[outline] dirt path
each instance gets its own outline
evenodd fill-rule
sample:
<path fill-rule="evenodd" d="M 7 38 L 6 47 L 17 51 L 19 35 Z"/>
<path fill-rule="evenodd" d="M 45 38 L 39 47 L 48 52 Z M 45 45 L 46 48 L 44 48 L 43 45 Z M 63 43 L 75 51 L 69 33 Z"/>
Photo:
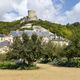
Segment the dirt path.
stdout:
<path fill-rule="evenodd" d="M 37 65 L 41 67 L 41 68 L 37 70 L 21 70 L 23 71 L 19 70 L 0 70 L 0 80 L 80 80 L 80 69 L 78 68 L 68 68 L 58 67 L 54 67 L 50 65 L 44 64 L 39 64 Z"/>

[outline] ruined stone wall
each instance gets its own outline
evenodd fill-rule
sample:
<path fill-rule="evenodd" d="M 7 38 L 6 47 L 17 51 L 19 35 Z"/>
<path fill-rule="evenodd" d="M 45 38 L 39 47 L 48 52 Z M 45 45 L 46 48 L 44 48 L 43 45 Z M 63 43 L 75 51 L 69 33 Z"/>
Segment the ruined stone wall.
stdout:
<path fill-rule="evenodd" d="M 37 20 L 38 20 L 37 16 L 35 11 L 31 10 L 29 10 L 28 13 L 28 21 Z"/>

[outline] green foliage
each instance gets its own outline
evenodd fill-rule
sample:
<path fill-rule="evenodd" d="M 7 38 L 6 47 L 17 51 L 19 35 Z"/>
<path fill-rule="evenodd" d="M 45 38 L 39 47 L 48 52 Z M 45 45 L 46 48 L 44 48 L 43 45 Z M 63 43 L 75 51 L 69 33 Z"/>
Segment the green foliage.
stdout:
<path fill-rule="evenodd" d="M 65 47 L 62 53 L 60 53 L 60 56 L 54 64 L 61 66 L 74 67 L 80 67 L 80 38 L 78 37 L 73 40 L 72 41 L 66 48 Z M 64 63 L 64 60 L 60 60 L 65 57 L 66 61 Z"/>
<path fill-rule="evenodd" d="M 38 36 L 35 34 L 34 33 L 31 37 L 31 39 L 34 43 L 35 44 L 37 40 Z"/>
<path fill-rule="evenodd" d="M 7 58 L 10 59 L 23 59 L 25 62 L 26 60 L 28 65 L 34 64 L 32 63 L 35 62 L 38 58 L 39 60 L 39 58 L 41 55 L 41 48 L 42 50 L 41 46 L 42 48 L 41 44 L 42 40 L 41 42 L 39 38 L 36 37 L 38 36 L 33 34 L 30 39 L 27 35 L 28 34 L 23 34 L 22 37 L 22 39 L 18 37 L 14 38 L 14 40 L 12 46 L 10 47 L 10 51 L 7 55 Z"/>
<path fill-rule="evenodd" d="M 31 21 L 27 22 L 29 21 L 23 23 L 19 23 L 22 21 L 20 20 L 16 20 L 18 21 L 10 22 L 0 22 L 0 34 L 8 34 L 11 32 L 9 31 L 18 30 L 16 29 L 20 30 L 24 30 L 26 29 L 21 29 L 21 26 L 23 26 L 28 23 L 32 23 L 32 25 L 39 25 L 49 30 L 50 32 L 55 33 L 58 35 L 68 39 L 71 40 L 76 36 L 80 38 L 80 23 L 78 22 L 71 24 L 64 25 L 48 22 L 50 21 L 37 20 L 39 21 Z M 30 29 L 25 28 L 28 30 L 32 30 L 32 26 Z"/>
<path fill-rule="evenodd" d="M 19 66 L 15 66 L 17 65 L 13 62 L 11 61 L 2 61 L 4 62 L 0 62 L 0 69 L 15 69 Z"/>
<path fill-rule="evenodd" d="M 19 28 L 19 30 L 33 30 L 33 27 L 29 28 Z"/>
<path fill-rule="evenodd" d="M 11 31 L 16 30 L 20 28 L 20 20 L 16 20 L 18 21 L 10 22 L 0 22 L 0 34 L 9 34 L 10 32 Z"/>
<path fill-rule="evenodd" d="M 15 37 L 13 41 L 13 43 L 10 47 L 10 50 L 7 55 L 8 55 L 7 58 L 8 59 L 13 59 L 11 58 L 15 59 L 19 59 L 20 57 L 20 55 L 18 54 L 24 55 L 21 53 L 22 49 L 22 42 L 19 37 Z"/>
<path fill-rule="evenodd" d="M 45 44 L 45 42 L 43 45 L 42 58 L 41 62 L 45 63 L 53 61 L 54 59 L 60 57 L 60 54 L 63 50 L 63 46 L 57 45 L 51 41 L 49 41 L 49 42 Z"/>
<path fill-rule="evenodd" d="M 10 47 L 10 51 L 7 55 L 7 59 L 11 60 L 14 59 L 14 60 L 21 59 L 26 63 L 27 60 L 27 65 L 31 65 L 35 62 L 41 59 L 42 59 L 43 63 L 44 62 L 52 61 L 54 58 L 59 56 L 59 53 L 61 53 L 63 47 L 58 46 L 60 47 L 57 46 L 59 45 L 55 46 L 57 45 L 55 44 L 51 41 L 47 42 L 49 43 L 44 43 L 42 42 L 42 38 L 39 37 L 35 34 L 34 34 L 30 37 L 29 38 L 27 34 L 23 34 L 22 37 L 23 38 L 18 37 L 14 38 L 13 43 Z"/>
<path fill-rule="evenodd" d="M 44 43 L 43 45 L 43 49 L 42 53 L 43 53 L 41 62 L 45 63 L 49 62 L 54 58 L 55 54 L 54 50 L 54 46 L 51 41 L 47 43 Z"/>
<path fill-rule="evenodd" d="M 71 24 L 64 25 L 48 22 L 50 21 L 37 20 L 39 21 L 32 21 L 31 23 L 34 25 L 39 25 L 49 30 L 50 32 L 55 33 L 60 36 L 64 36 L 63 37 L 68 39 L 71 40 L 75 37 L 76 37 L 76 36 L 80 38 L 80 23 L 78 22 Z"/>
<path fill-rule="evenodd" d="M 14 42 L 13 40 L 14 43 L 10 46 L 10 51 L 7 56 L 9 60 L 10 59 L 17 59 L 15 60 L 22 58 L 20 59 L 24 59 L 25 63 L 27 60 L 29 65 L 38 60 L 41 58 L 42 58 L 44 62 L 52 61 L 55 59 L 53 58 L 58 58 L 58 60 L 56 60 L 60 65 L 71 66 L 79 66 L 79 64 L 78 64 L 80 61 L 79 59 L 77 63 L 77 58 L 76 60 L 72 60 L 76 57 L 80 57 L 80 23 L 76 22 L 76 23 L 64 25 L 53 23 L 47 21 L 43 21 L 41 20 L 35 21 L 25 22 L 21 24 L 20 22 L 22 21 L 20 20 L 12 22 L 0 22 L 0 33 L 3 34 L 9 34 L 11 30 L 12 31 L 14 30 L 21 29 L 19 28 L 27 23 L 32 23 L 32 25 L 36 25 L 40 26 L 39 25 L 45 28 L 50 31 L 50 32 L 55 33 L 59 36 L 61 36 L 70 40 L 71 40 L 70 46 L 69 44 L 65 49 L 65 45 L 64 48 L 59 45 L 58 46 L 53 44 L 54 43 L 50 42 L 46 44 L 44 42 L 42 45 L 42 38 L 38 38 L 38 36 L 34 34 L 30 37 L 26 34 L 24 34 L 23 33 L 22 38 L 18 37 L 14 38 Z M 68 60 L 64 62 L 63 59 L 60 58 L 63 58 L 64 57 Z"/>
<path fill-rule="evenodd" d="M 66 57 L 62 57 L 64 58 L 55 58 L 52 63 L 54 65 L 58 66 L 71 67 L 76 67 L 80 68 L 80 58 L 76 57 L 75 58 L 71 58 L 71 60 L 69 62 Z"/>
<path fill-rule="evenodd" d="M 49 30 L 50 32 L 55 33 L 60 36 L 62 36 L 66 38 L 71 39 L 71 38 L 73 35 L 72 29 L 71 31 L 68 27 L 64 26 L 66 25 L 62 25 L 54 23 L 53 23 L 46 21 L 38 20 L 39 21 L 34 21 L 30 22 L 34 24 L 32 25 L 39 25 Z"/>
<path fill-rule="evenodd" d="M 2 61 L 4 62 L 0 62 L 0 69 L 11 69 L 24 70 L 30 70 L 37 69 L 40 68 L 35 66 L 37 65 L 33 65 L 27 66 L 27 64 L 20 64 L 20 65 L 15 63 L 15 61 Z"/>
<path fill-rule="evenodd" d="M 67 61 L 67 59 L 65 58 L 55 58 L 52 63 L 53 65 L 60 66 L 65 66 L 65 65 Z"/>
<path fill-rule="evenodd" d="M 64 55 L 69 59 L 67 60 L 71 59 L 69 58 L 80 57 L 80 39 L 77 38 L 73 40 L 70 45 L 65 48 L 65 52 Z"/>
<path fill-rule="evenodd" d="M 6 59 L 6 54 L 0 54 L 0 61 L 5 61 Z"/>

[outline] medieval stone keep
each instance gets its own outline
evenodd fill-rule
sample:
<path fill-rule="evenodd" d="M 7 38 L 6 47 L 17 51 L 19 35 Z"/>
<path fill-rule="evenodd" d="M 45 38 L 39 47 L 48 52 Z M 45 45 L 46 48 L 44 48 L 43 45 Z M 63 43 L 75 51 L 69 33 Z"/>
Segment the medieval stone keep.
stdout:
<path fill-rule="evenodd" d="M 30 10 L 29 9 L 28 14 L 27 20 L 29 21 L 38 20 L 37 15 L 36 17 L 36 12 L 32 10 Z"/>

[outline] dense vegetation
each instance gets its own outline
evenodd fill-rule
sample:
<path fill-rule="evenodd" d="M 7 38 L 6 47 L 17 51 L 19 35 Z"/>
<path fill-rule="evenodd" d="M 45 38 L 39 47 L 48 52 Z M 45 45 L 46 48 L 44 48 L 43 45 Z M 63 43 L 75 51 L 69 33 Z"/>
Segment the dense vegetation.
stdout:
<path fill-rule="evenodd" d="M 23 30 L 25 29 L 20 29 L 20 27 L 25 25 L 27 23 L 32 23 L 34 25 L 38 25 L 39 27 L 39 25 L 47 29 L 53 33 L 55 33 L 60 36 L 62 36 L 66 38 L 71 40 L 71 38 L 72 40 L 75 36 L 80 37 L 80 23 L 78 22 L 71 24 L 64 25 L 53 23 L 46 21 L 41 20 L 28 22 L 29 21 L 21 23 L 21 20 L 16 20 L 18 21 L 10 22 L 0 22 L 0 34 L 8 34 L 11 32 L 9 31 L 17 30 L 18 29 Z"/>
<path fill-rule="evenodd" d="M 10 31 L 20 29 L 20 27 L 25 25 L 25 23 L 32 23 L 32 25 L 36 25 L 40 26 L 39 25 L 47 29 L 53 33 L 55 33 L 60 36 L 62 36 L 70 40 L 71 40 L 69 45 L 67 47 L 63 46 L 62 48 L 59 44 L 58 46 L 54 44 L 50 41 L 49 42 L 45 44 L 46 43 L 42 43 L 42 38 L 38 38 L 37 35 L 33 34 L 30 39 L 28 36 L 29 35 L 24 34 L 22 35 L 22 39 L 21 39 L 18 37 L 14 38 L 14 42 L 13 43 L 10 47 L 10 50 L 8 54 L 7 53 L 7 57 L 6 55 L 1 55 L 2 57 L 0 59 L 2 58 L 3 59 L 2 61 L 7 59 L 7 60 L 11 61 L 11 63 L 9 62 L 7 65 L 6 61 L 5 63 L 1 63 L 0 68 L 13 68 L 11 69 L 16 68 L 14 69 L 19 68 L 25 68 L 29 66 L 31 67 L 34 66 L 34 62 L 45 62 L 43 63 L 51 62 L 53 64 L 60 66 L 76 67 L 80 67 L 80 23 L 78 22 L 71 24 L 64 25 L 53 23 L 46 21 L 42 21 L 42 20 L 27 22 L 21 23 L 21 20 L 17 20 L 19 21 L 9 22 L 0 22 L 0 33 L 3 34 L 9 34 Z M 18 65 L 16 61 L 21 59 L 22 61 L 22 63 L 18 63 Z M 6 65 L 3 64 L 5 64 L 6 62 Z"/>
<path fill-rule="evenodd" d="M 10 22 L 0 22 L 0 34 L 9 34 L 10 32 L 11 31 L 16 30 L 20 28 L 20 20 L 16 20 L 18 21 Z"/>
<path fill-rule="evenodd" d="M 55 44 L 51 41 L 47 42 L 49 43 L 42 42 L 42 38 L 40 38 L 35 34 L 33 34 L 30 38 L 27 34 L 23 34 L 22 37 L 23 38 L 17 37 L 15 37 L 13 41 L 13 43 L 10 47 L 9 46 L 10 50 L 7 54 L 3 55 L 0 55 L 1 56 L 3 56 L 0 59 L 1 59 L 0 66 L 1 69 L 35 69 L 37 68 L 35 63 L 42 62 L 40 63 L 45 63 L 52 62 L 50 63 L 56 65 L 60 66 L 75 67 L 80 67 L 80 40 L 79 38 L 75 38 L 66 48 L 65 44 L 64 46 L 57 45 Z"/>
<path fill-rule="evenodd" d="M 23 34 L 22 36 L 22 40 L 20 37 L 15 37 L 14 40 L 13 44 L 10 46 L 10 51 L 6 54 L 6 58 L 4 54 L 3 57 L 4 55 L 2 62 L 4 62 L 6 60 L 7 62 L 7 59 L 9 63 L 5 65 L 5 63 L 2 63 L 0 64 L 0 68 L 3 69 L 7 69 L 5 68 L 10 69 L 20 69 L 18 68 L 22 69 L 26 69 L 29 68 L 33 66 L 37 67 L 36 66 L 36 64 L 34 65 L 34 62 L 44 62 L 46 63 L 54 60 L 54 58 L 58 57 L 58 53 L 62 52 L 60 51 L 63 50 L 63 49 L 64 48 L 59 46 L 58 48 L 58 45 L 53 44 L 51 41 L 47 43 L 43 42 L 42 43 L 42 38 L 40 38 L 35 34 L 32 35 L 30 39 L 30 36 L 29 38 L 27 34 Z M 11 64 L 10 62 L 11 60 Z"/>
<path fill-rule="evenodd" d="M 46 21 L 38 20 L 40 21 L 34 21 L 32 22 L 34 26 L 35 25 L 39 25 L 47 29 L 53 33 L 55 33 L 60 36 L 62 36 L 70 40 L 74 38 L 75 36 L 80 37 L 80 23 L 78 22 L 71 24 L 64 25 L 53 23 Z"/>
<path fill-rule="evenodd" d="M 64 25 L 53 23 L 46 21 L 38 20 L 40 21 L 33 21 L 33 25 L 39 25 L 49 30 L 50 32 L 55 33 L 60 36 L 62 36 L 66 38 L 70 39 L 73 35 L 72 31 Z"/>

